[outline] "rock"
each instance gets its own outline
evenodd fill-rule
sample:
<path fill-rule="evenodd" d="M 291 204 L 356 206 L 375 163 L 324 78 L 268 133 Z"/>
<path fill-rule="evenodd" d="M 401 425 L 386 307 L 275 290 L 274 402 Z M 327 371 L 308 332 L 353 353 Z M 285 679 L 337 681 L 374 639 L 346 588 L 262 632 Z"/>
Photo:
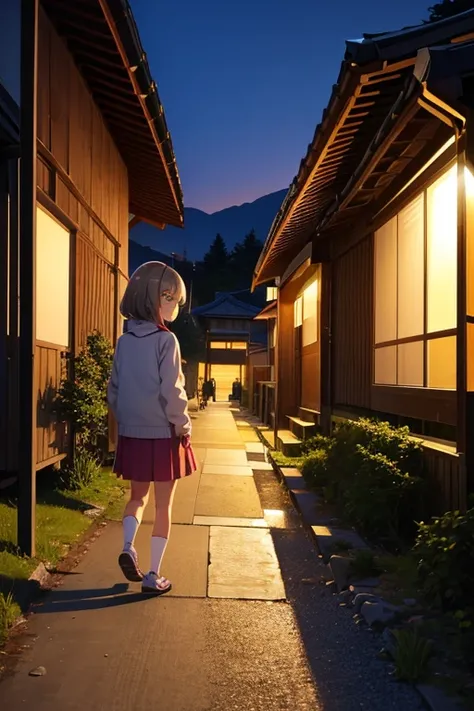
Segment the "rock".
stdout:
<path fill-rule="evenodd" d="M 349 589 L 350 589 L 354 597 L 360 594 L 363 594 L 374 595 L 374 588 L 372 587 L 367 587 L 356 585 L 351 585 Z"/>
<path fill-rule="evenodd" d="M 83 512 L 85 516 L 92 518 L 94 518 L 98 517 L 103 514 L 104 510 L 105 512 L 105 507 L 97 507 L 93 506 L 95 507 L 89 508 L 87 509 Z"/>
<path fill-rule="evenodd" d="M 383 630 L 382 637 L 385 651 L 393 658 L 395 654 L 396 646 L 396 641 L 392 630 L 387 627 Z"/>
<path fill-rule="evenodd" d="M 462 711 L 463 705 L 457 700 L 451 697 L 447 696 L 443 690 L 437 687 L 426 684 L 417 684 L 416 688 L 423 698 L 428 707 L 432 711 Z"/>
<path fill-rule="evenodd" d="M 367 624 L 371 627 L 374 625 L 386 625 L 394 619 L 396 615 L 400 610 L 396 607 L 380 600 L 377 602 L 365 602 L 361 608 L 361 614 Z"/>
<path fill-rule="evenodd" d="M 407 598 L 403 600 L 403 604 L 408 607 L 412 607 L 416 606 L 417 602 L 416 599 L 412 598 Z"/>
<path fill-rule="evenodd" d="M 345 605 L 349 604 L 352 600 L 353 596 L 351 591 L 349 590 L 345 590 L 337 594 L 337 598 L 340 605 Z"/>
<path fill-rule="evenodd" d="M 353 604 L 356 613 L 360 613 L 363 604 L 367 602 L 371 602 L 373 603 L 377 602 L 381 602 L 380 598 L 370 593 L 360 593 L 355 596 Z"/>
<path fill-rule="evenodd" d="M 29 672 L 29 676 L 36 677 L 38 677 L 46 675 L 46 668 L 43 666 L 38 666 Z"/>
<path fill-rule="evenodd" d="M 339 592 L 347 588 L 349 584 L 351 565 L 351 561 L 349 558 L 341 556 L 333 555 L 330 559 L 329 563 L 338 592 Z"/>

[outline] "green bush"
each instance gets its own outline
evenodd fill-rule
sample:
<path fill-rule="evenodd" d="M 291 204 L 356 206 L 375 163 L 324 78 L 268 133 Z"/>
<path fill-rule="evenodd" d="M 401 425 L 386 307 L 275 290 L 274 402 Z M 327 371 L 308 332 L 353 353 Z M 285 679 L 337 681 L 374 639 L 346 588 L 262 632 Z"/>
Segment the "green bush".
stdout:
<path fill-rule="evenodd" d="M 73 428 L 78 446 L 87 449 L 95 455 L 99 453 L 102 447 L 104 438 L 107 434 L 108 420 L 107 385 L 111 371 L 113 359 L 113 349 L 111 343 L 97 331 L 88 336 L 85 346 L 72 362 L 72 369 L 73 377 L 64 380 L 59 391 L 56 403 L 58 415 L 63 421 L 68 421 Z"/>
<path fill-rule="evenodd" d="M 363 418 L 356 421 L 347 421 L 337 425 L 334 432 L 334 444 L 331 449 L 331 468 L 338 473 L 339 478 L 342 482 L 351 478 L 358 465 L 358 445 L 375 454 L 382 454 L 388 459 L 397 463 L 402 471 L 413 476 L 421 475 L 422 467 L 422 451 L 421 446 L 410 438 L 410 433 L 407 427 L 396 428 L 385 422 Z"/>
<path fill-rule="evenodd" d="M 318 488 L 322 488 L 327 486 L 329 482 L 329 477 L 327 465 L 328 459 L 328 455 L 327 451 L 323 449 L 319 449 L 311 452 L 304 458 L 301 473 L 309 485 Z"/>
<path fill-rule="evenodd" d="M 329 451 L 333 444 L 333 439 L 325 436 L 321 434 L 317 434 L 303 441 L 301 445 L 301 454 L 306 455 L 318 450 L 322 450 Z"/>
<path fill-rule="evenodd" d="M 355 551 L 351 563 L 351 570 L 354 576 L 359 579 L 370 578 L 370 577 L 379 575 L 381 571 L 379 566 L 376 561 L 374 553 L 369 549 L 365 550 L 364 549 Z"/>
<path fill-rule="evenodd" d="M 444 610 L 458 612 L 461 628 L 471 627 L 474 604 L 473 592 L 474 588 L 474 507 L 465 514 L 455 511 L 436 518 L 430 523 L 420 523 L 417 539 L 413 550 L 418 562 L 419 581 L 426 598 Z"/>
<path fill-rule="evenodd" d="M 351 520 L 370 536 L 396 543 L 400 540 L 405 509 L 411 510 L 414 497 L 421 484 L 421 479 L 402 471 L 398 463 L 390 459 L 383 453 L 375 453 L 358 444 L 354 460 L 356 466 L 350 484 L 346 486 L 342 496 L 346 512 Z"/>

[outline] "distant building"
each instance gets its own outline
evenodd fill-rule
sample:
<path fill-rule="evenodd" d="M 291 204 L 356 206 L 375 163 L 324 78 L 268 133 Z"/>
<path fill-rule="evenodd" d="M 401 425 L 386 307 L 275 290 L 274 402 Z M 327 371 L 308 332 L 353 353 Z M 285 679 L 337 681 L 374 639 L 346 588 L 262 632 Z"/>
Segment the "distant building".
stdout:
<path fill-rule="evenodd" d="M 206 334 L 206 359 L 199 364 L 198 376 L 204 380 L 215 379 L 217 387 L 217 400 L 227 400 L 232 391 L 232 384 L 237 378 L 242 385 L 244 398 L 247 398 L 249 379 L 249 358 L 254 351 L 266 351 L 267 336 L 265 324 L 254 320 L 260 311 L 259 307 L 238 298 L 233 293 L 219 293 L 214 301 L 194 309 L 192 313 L 198 319 Z"/>

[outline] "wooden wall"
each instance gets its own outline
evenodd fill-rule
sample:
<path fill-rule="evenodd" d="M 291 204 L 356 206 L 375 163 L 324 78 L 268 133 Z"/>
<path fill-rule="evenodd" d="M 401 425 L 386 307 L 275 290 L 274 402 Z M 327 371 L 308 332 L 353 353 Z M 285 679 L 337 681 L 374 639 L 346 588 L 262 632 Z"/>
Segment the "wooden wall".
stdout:
<path fill-rule="evenodd" d="M 59 37 L 45 14 L 41 10 L 39 26 L 39 52 L 38 83 L 42 90 L 38 92 L 38 140 L 52 156 L 64 175 L 56 181 L 54 201 L 80 228 L 109 261 L 114 262 L 113 252 L 106 236 L 106 231 L 120 244 L 118 265 L 124 273 L 128 274 L 128 178 L 126 168 L 88 89 L 65 44 Z M 43 189 L 49 187 L 39 183 Z"/>
<path fill-rule="evenodd" d="M 342 405 L 363 408 L 371 408 L 373 306 L 373 266 L 372 235 L 335 260 L 333 265 L 332 284 L 332 310 L 331 341 L 332 377 L 332 402 L 335 407 Z"/>
<path fill-rule="evenodd" d="M 67 48 L 41 10 L 39 27 L 38 116 L 38 184 L 40 201 L 72 233 L 72 277 L 71 281 L 72 327 L 70 347 L 77 353 L 83 346 L 89 333 L 97 329 L 113 343 L 118 333 L 119 322 L 117 316 L 120 286 L 128 274 L 128 177 L 126 168 L 88 89 Z M 65 371 L 65 362 L 54 343 L 45 348 L 39 343 L 36 350 L 36 362 L 38 390 L 37 463 L 38 468 L 67 452 L 67 439 L 62 425 L 56 423 L 52 403 Z"/>

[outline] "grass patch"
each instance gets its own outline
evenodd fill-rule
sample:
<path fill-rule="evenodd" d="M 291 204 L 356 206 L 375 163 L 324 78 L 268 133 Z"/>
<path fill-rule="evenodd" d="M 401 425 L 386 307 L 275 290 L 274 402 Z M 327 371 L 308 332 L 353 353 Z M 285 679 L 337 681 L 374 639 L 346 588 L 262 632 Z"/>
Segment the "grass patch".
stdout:
<path fill-rule="evenodd" d="M 16 504 L 11 501 L 0 500 L 0 575 L 4 580 L 0 584 L 0 589 L 8 594 L 14 585 L 15 580 L 26 580 L 41 561 L 52 568 L 64 557 L 68 550 L 92 524 L 93 520 L 83 513 L 92 506 L 104 507 L 106 519 L 119 520 L 123 510 L 125 490 L 128 485 L 115 477 L 110 468 L 101 470 L 94 482 L 78 491 L 51 488 L 51 481 L 46 473 L 38 482 L 36 517 L 36 558 L 21 557 L 18 552 L 17 543 L 17 513 Z"/>
<path fill-rule="evenodd" d="M 12 593 L 11 592 L 7 594 L 0 593 L 0 644 L 4 642 L 9 631 L 18 617 L 21 613 L 20 607 L 15 601 Z"/>
<path fill-rule="evenodd" d="M 292 457 L 284 455 L 282 452 L 276 450 L 271 452 L 271 456 L 277 465 L 281 467 L 288 467 L 301 469 L 304 461 L 304 457 Z"/>

